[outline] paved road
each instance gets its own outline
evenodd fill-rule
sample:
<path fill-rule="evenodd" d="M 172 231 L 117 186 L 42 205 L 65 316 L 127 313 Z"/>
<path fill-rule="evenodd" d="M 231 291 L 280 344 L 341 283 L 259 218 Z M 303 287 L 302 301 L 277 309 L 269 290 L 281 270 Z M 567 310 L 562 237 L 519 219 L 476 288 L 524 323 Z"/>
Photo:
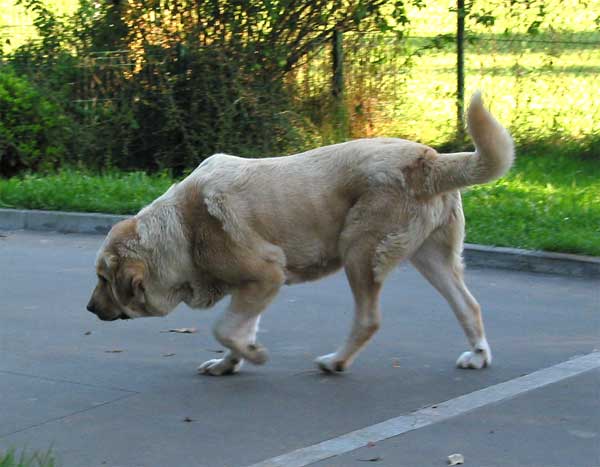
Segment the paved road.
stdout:
<path fill-rule="evenodd" d="M 216 311 L 192 311 L 183 307 L 167 318 L 103 323 L 84 309 L 95 279 L 92 261 L 103 237 L 3 231 L 0 244 L 0 448 L 52 449 L 62 467 L 246 466 L 397 417 L 541 370 L 600 348 L 600 287 L 598 281 L 474 268 L 468 272 L 468 284 L 482 305 L 495 360 L 491 368 L 479 372 L 454 369 L 454 361 L 467 344 L 448 306 L 410 267 L 401 267 L 391 275 L 383 294 L 384 323 L 381 331 L 347 374 L 326 377 L 313 370 L 312 358 L 335 349 L 349 329 L 352 300 L 342 274 L 318 282 L 285 288 L 264 317 L 260 339 L 271 351 L 271 361 L 264 367 L 245 366 L 243 373 L 226 379 L 195 375 L 195 367 L 221 350 L 209 332 Z M 463 453 L 466 466 L 600 467 L 600 370 L 592 369 L 573 376 L 560 376 L 550 384 L 420 428 L 315 463 L 320 466 L 444 466 L 449 453 Z M 194 335 L 161 332 L 175 327 L 198 327 Z"/>

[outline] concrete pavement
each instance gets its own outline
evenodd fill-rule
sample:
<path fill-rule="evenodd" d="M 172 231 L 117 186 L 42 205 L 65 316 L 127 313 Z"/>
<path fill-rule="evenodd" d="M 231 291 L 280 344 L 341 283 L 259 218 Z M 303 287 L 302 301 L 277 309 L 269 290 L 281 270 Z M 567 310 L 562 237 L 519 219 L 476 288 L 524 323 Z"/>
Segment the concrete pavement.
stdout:
<path fill-rule="evenodd" d="M 495 360 L 491 368 L 479 372 L 454 369 L 454 361 L 467 345 L 453 314 L 436 292 L 407 265 L 393 273 L 383 293 L 384 326 L 347 374 L 328 376 L 313 370 L 312 358 L 335 349 L 349 330 L 353 302 L 342 274 L 318 282 L 285 288 L 263 318 L 260 340 L 271 351 L 271 361 L 264 367 L 246 366 L 240 375 L 215 379 L 195 374 L 195 366 L 221 351 L 209 332 L 217 311 L 192 311 L 183 307 L 167 318 L 103 323 L 84 309 L 95 280 L 93 261 L 102 236 L 2 231 L 0 249 L 0 448 L 52 449 L 60 465 L 72 467 L 119 466 L 183 466 L 232 467 L 249 465 L 405 414 L 555 365 L 600 348 L 600 289 L 598 280 L 475 268 L 467 273 L 469 287 L 481 303 Z M 372 458 L 373 465 L 414 466 L 445 465 L 447 454 L 463 452 L 467 465 L 495 465 L 577 467 L 600 466 L 599 372 L 590 371 L 479 409 L 318 463 L 324 466 L 363 465 Z M 160 332 L 179 327 L 197 327 L 195 335 Z"/>
<path fill-rule="evenodd" d="M 434 425 L 352 451 L 311 465 L 323 467 L 341 467 L 364 466 L 366 461 L 376 462 L 377 467 L 394 467 L 400 465 L 427 467 L 443 466 L 449 454 L 458 453 L 463 455 L 466 466 L 491 467 L 511 467 L 534 466 L 538 467 L 600 466 L 600 441 L 598 437 L 600 422 L 598 414 L 600 371 L 596 370 L 575 378 L 563 380 L 545 388 L 523 394 L 511 400 L 480 409 Z"/>

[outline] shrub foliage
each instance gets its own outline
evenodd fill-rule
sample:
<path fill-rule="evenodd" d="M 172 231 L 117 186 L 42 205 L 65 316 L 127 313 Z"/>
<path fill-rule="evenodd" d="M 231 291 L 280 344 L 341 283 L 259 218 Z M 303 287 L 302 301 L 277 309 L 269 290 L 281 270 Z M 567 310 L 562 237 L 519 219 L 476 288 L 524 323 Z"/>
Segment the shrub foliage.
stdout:
<path fill-rule="evenodd" d="M 18 76 L 10 70 L 3 70 L 0 74 L 0 173 L 9 176 L 27 170 L 54 169 L 65 152 L 64 140 L 64 132 L 68 127 L 68 119 L 57 105 L 47 98 L 26 78 Z"/>
<path fill-rule="evenodd" d="M 45 6 L 44 0 L 17 0 L 33 13 L 40 39 L 26 44 L 8 56 L 8 65 L 0 70 L 7 80 L 16 80 L 13 70 L 26 77 L 47 99 L 37 114 L 68 115 L 59 125 L 68 126 L 61 138 L 66 160 L 92 167 L 184 171 L 214 152 L 226 152 L 255 157 L 278 154 L 303 146 L 306 140 L 312 145 L 318 142 L 310 123 L 295 112 L 295 96 L 286 79 L 302 58 L 323 46 L 335 31 L 370 29 L 387 30 L 392 22 L 401 25 L 405 17 L 404 2 L 384 0 L 284 0 L 258 1 L 218 0 L 82 1 L 79 10 L 70 17 L 57 16 Z M 40 141 L 31 152 L 24 149 L 10 172 L 2 168 L 0 174 L 8 175 L 20 170 L 55 165 L 57 148 L 49 143 L 48 135 L 57 125 L 50 125 L 49 129 L 40 130 Z M 394 5 L 393 13 L 383 14 L 384 5 Z M 106 50 L 114 51 L 109 56 L 99 53 Z"/>

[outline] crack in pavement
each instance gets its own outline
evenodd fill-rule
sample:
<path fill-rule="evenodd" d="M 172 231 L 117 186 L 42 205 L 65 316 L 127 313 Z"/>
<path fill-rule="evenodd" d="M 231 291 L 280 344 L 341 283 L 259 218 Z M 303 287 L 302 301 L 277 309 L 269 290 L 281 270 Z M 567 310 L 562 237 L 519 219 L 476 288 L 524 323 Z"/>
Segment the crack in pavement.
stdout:
<path fill-rule="evenodd" d="M 64 379 L 47 377 L 45 376 L 40 376 L 8 370 L 0 370 L 0 374 L 4 374 L 16 376 L 27 377 L 47 381 L 63 383 L 89 387 L 96 389 L 109 390 L 115 391 L 126 392 L 132 394 L 139 394 L 140 392 L 134 390 L 116 387 L 102 386 L 89 383 L 85 383 Z"/>
<path fill-rule="evenodd" d="M 96 405 L 67 414 L 49 419 L 14 431 L 6 433 L 0 433 L 0 439 L 35 428 L 51 423 L 69 418 L 69 417 L 97 409 L 105 406 L 139 394 L 140 393 L 130 393 L 114 399 L 109 401 L 104 402 Z"/>

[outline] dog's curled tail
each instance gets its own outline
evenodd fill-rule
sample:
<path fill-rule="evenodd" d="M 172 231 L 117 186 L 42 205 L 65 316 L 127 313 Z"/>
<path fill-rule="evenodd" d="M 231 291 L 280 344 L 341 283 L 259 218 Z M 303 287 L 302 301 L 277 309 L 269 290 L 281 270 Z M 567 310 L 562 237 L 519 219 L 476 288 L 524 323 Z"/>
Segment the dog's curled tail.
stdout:
<path fill-rule="evenodd" d="M 514 146 L 513 141 L 507 130 L 484 108 L 481 93 L 477 92 L 472 97 L 467 116 L 468 129 L 475 145 L 475 152 L 440 154 L 431 168 L 431 186 L 436 194 L 464 187 L 488 182 L 501 177 L 510 169 L 514 159 Z"/>

